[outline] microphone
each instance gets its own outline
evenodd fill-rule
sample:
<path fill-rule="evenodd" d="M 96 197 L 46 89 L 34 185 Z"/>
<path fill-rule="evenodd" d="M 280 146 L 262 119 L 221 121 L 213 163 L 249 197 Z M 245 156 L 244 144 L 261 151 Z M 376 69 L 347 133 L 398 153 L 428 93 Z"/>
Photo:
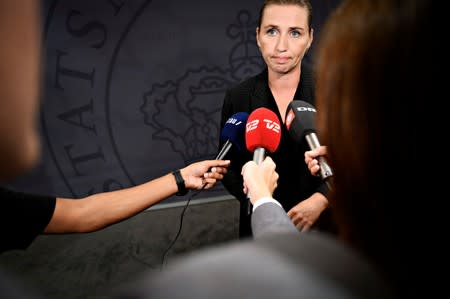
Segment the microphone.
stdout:
<path fill-rule="evenodd" d="M 253 161 L 258 164 L 262 163 L 265 157 L 266 152 L 274 152 L 278 147 L 281 137 L 281 129 L 279 120 L 276 114 L 270 110 L 264 107 L 255 109 L 249 116 L 246 125 L 246 129 L 245 140 L 247 149 L 253 153 Z M 252 210 L 251 201 L 248 200 L 248 213 L 250 216 Z"/>
<path fill-rule="evenodd" d="M 237 112 L 230 117 L 226 122 L 221 132 L 221 136 L 220 138 L 221 142 L 224 142 L 218 154 L 215 159 L 218 160 L 222 160 L 232 147 L 234 145 L 238 151 L 242 150 L 244 146 L 244 131 L 247 120 L 249 115 L 245 112 Z"/>
<path fill-rule="evenodd" d="M 255 109 L 249 116 L 246 125 L 246 129 L 245 140 L 247 149 L 254 153 L 253 159 L 257 164 L 261 164 L 265 157 L 266 151 L 273 152 L 277 149 L 281 138 L 281 129 L 279 119 L 274 112 L 264 107 Z"/>
<path fill-rule="evenodd" d="M 316 110 L 314 106 L 304 101 L 296 100 L 289 103 L 286 114 L 286 126 L 292 138 L 299 143 L 305 138 L 311 150 L 321 146 L 318 138 L 316 134 L 315 119 Z M 323 156 L 319 156 L 318 160 L 320 168 L 320 175 L 321 179 L 326 180 L 333 175 L 332 170 Z M 327 182 L 327 187 L 331 190 L 329 183 Z"/>

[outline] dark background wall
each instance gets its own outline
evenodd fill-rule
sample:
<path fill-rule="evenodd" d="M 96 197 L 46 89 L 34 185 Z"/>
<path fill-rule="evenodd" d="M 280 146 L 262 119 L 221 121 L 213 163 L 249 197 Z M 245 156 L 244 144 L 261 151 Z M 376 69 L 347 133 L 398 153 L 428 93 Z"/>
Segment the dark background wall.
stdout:
<path fill-rule="evenodd" d="M 43 1 L 44 68 L 40 125 L 43 146 L 41 162 L 29 174 L 7 184 L 13 189 L 78 199 L 90 194 L 128 187 L 148 181 L 194 161 L 212 158 L 216 155 L 220 129 L 219 125 L 220 111 L 225 90 L 264 68 L 254 37 L 261 0 L 229 1 L 122 0 L 94 1 L 67 0 L 63 1 Z M 166 261 L 176 254 L 236 239 L 238 230 L 238 203 L 226 191 L 220 183 L 214 189 L 198 193 L 192 200 L 182 219 L 181 214 L 189 196 L 173 197 L 135 217 L 95 233 L 79 235 L 40 236 L 27 251 L 10 252 L 0 255 L 0 264 L 38 288 L 49 298 L 84 298 L 95 293 L 97 298 L 109 289 L 148 269 L 160 270 L 163 256 L 167 253 Z M 319 37 L 321 24 L 339 1 L 313 0 L 315 39 Z M 314 63 L 314 45 L 305 59 L 309 63 Z M 169 250 L 182 221 L 181 235 Z"/>

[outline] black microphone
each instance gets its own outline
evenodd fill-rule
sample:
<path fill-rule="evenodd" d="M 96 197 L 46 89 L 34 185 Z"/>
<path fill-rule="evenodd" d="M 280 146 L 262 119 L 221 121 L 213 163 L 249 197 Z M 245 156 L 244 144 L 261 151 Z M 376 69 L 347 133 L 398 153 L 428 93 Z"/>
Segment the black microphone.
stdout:
<path fill-rule="evenodd" d="M 230 117 L 226 122 L 221 132 L 221 142 L 224 142 L 220 150 L 215 159 L 218 160 L 222 160 L 232 147 L 234 145 L 238 151 L 242 150 L 244 146 L 244 133 L 245 127 L 249 114 L 244 112 L 237 112 Z"/>
<path fill-rule="evenodd" d="M 305 138 L 311 150 L 312 150 L 321 146 L 316 133 L 315 122 L 315 118 L 316 110 L 314 106 L 304 101 L 295 100 L 289 103 L 286 113 L 286 126 L 292 138 L 299 143 Z M 326 180 L 327 186 L 331 191 L 331 187 L 327 179 L 333 175 L 333 171 L 327 162 L 324 156 L 317 157 L 320 169 L 319 174 L 322 180 Z"/>

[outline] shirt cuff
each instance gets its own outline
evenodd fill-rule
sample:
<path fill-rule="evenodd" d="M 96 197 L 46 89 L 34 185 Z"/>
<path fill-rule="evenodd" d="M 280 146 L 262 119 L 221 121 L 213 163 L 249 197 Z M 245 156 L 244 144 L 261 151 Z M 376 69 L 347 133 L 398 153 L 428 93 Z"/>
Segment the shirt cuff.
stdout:
<path fill-rule="evenodd" d="M 274 203 L 282 207 L 282 206 L 278 201 L 271 197 L 264 197 L 260 199 L 253 205 L 253 210 L 254 212 L 256 208 L 266 203 Z"/>

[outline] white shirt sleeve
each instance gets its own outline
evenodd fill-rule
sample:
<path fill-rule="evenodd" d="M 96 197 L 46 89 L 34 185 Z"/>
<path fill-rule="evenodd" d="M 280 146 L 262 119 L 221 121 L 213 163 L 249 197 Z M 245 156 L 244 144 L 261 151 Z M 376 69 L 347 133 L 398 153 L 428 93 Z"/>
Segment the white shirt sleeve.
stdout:
<path fill-rule="evenodd" d="M 260 199 L 253 205 L 253 210 L 254 212 L 256 208 L 266 203 L 274 203 L 282 207 L 282 206 L 278 201 L 271 197 L 264 197 Z"/>

